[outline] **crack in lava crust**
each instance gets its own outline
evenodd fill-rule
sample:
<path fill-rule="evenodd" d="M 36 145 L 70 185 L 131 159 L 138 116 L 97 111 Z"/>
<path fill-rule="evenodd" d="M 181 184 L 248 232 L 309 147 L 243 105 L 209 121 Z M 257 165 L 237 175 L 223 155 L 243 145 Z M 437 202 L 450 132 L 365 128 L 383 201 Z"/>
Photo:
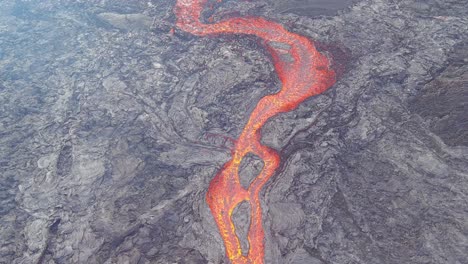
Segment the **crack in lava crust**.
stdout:
<path fill-rule="evenodd" d="M 312 42 L 305 37 L 289 32 L 279 24 L 259 17 L 239 18 L 232 18 L 213 24 L 205 24 L 200 21 L 201 11 L 208 0 L 176 0 L 175 13 L 177 17 L 177 26 L 182 30 L 198 36 L 221 34 L 243 34 L 254 35 L 263 39 L 273 59 L 275 69 L 282 83 L 282 88 L 278 93 L 265 96 L 258 102 L 234 147 L 231 160 L 227 162 L 211 181 L 206 197 L 207 202 L 216 222 L 225 245 L 226 255 L 233 264 L 240 264 L 244 263 L 259 264 L 263 263 L 264 255 L 264 233 L 262 225 L 262 212 L 259 198 L 259 194 L 263 186 L 275 172 L 279 165 L 280 158 L 276 151 L 260 143 L 260 130 L 267 120 L 279 113 L 291 111 L 307 98 L 321 93 L 327 89 L 335 83 L 335 72 L 329 68 L 329 62 L 326 57 L 319 53 Z M 246 256 L 242 254 L 241 245 L 232 220 L 232 214 L 235 208 L 243 201 L 249 202 L 251 210 L 251 220 L 248 234 L 249 250 Z M 259 175 L 255 178 L 247 189 L 242 187 L 238 173 L 239 167 L 242 159 L 247 153 L 252 153 L 260 157 L 264 162 L 264 166 Z M 275 43 L 284 43 L 276 46 Z"/>

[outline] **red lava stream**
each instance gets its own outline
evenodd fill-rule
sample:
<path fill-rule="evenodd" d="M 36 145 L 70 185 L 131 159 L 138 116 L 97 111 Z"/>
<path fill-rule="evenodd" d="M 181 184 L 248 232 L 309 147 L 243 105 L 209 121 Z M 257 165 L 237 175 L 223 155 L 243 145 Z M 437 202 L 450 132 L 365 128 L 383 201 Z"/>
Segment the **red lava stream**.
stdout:
<path fill-rule="evenodd" d="M 275 172 L 279 165 L 280 158 L 276 151 L 260 143 L 260 130 L 268 119 L 282 112 L 287 112 L 292 110 L 309 97 L 320 94 L 335 83 L 335 72 L 330 69 L 328 59 L 317 51 L 313 43 L 305 37 L 289 32 L 280 24 L 266 20 L 260 17 L 238 18 L 230 18 L 217 23 L 205 24 L 200 21 L 201 13 L 208 0 L 176 0 L 175 13 L 177 17 L 177 26 L 182 30 L 198 36 L 222 34 L 242 34 L 253 35 L 263 39 L 273 59 L 275 69 L 282 83 L 281 89 L 278 93 L 265 96 L 258 102 L 234 147 L 231 160 L 227 162 L 211 181 L 206 197 L 207 202 L 213 215 L 224 243 L 227 257 L 234 264 L 248 263 L 253 264 L 260 264 L 264 262 L 264 231 L 262 225 L 262 212 L 259 198 L 259 194 L 263 186 Z M 247 201 L 250 205 L 251 220 L 248 234 L 249 250 L 244 256 L 231 216 L 235 208 L 243 201 Z M 263 160 L 264 166 L 259 175 L 255 178 L 247 189 L 242 187 L 238 173 L 240 164 L 244 156 L 250 153 L 255 154 Z"/>

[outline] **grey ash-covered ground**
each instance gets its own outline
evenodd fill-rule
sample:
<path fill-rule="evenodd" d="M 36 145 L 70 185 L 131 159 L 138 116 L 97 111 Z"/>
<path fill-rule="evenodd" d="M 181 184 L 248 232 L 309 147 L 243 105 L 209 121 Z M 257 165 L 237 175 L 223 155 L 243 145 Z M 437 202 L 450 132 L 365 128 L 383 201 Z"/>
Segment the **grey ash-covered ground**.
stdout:
<path fill-rule="evenodd" d="M 0 0 L 0 263 L 188 263 L 226 263 L 222 242 L 204 198 L 209 181 L 230 155 L 231 138 L 237 137 L 261 96 L 278 91 L 280 84 L 268 55 L 256 38 L 242 36 L 195 37 L 177 30 L 171 34 L 175 18 L 171 9 L 176 1 L 144 1 Z M 270 264 L 467 263 L 468 259 L 468 144 L 467 137 L 468 9 L 466 0 L 378 0 L 344 1 L 326 5 L 313 1 L 239 1 L 221 3 L 214 17 L 258 15 L 280 22 L 290 30 L 318 41 L 320 48 L 334 59 L 341 79 L 323 95 L 309 99 L 294 111 L 272 118 L 263 130 L 262 142 L 281 152 L 282 166 L 262 193 L 266 239 L 266 263 Z M 239 234 L 244 240 L 249 219 L 248 206 L 242 205 L 234 212 Z M 261 169 L 262 163 L 253 156 L 243 162 L 242 175 L 244 184 Z"/>

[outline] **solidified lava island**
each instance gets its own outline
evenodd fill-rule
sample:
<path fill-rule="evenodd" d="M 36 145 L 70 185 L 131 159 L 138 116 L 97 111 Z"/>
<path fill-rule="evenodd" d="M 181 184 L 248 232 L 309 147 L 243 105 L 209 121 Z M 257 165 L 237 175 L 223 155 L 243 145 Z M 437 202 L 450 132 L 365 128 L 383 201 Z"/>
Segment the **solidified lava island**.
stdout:
<path fill-rule="evenodd" d="M 273 59 L 275 69 L 282 83 L 281 90 L 277 93 L 263 97 L 256 106 L 236 143 L 232 152 L 232 159 L 226 163 L 211 181 L 206 197 L 207 202 L 216 222 L 225 245 L 226 255 L 233 264 L 249 263 L 254 264 L 263 263 L 264 255 L 264 231 L 262 225 L 262 212 L 260 204 L 259 195 L 262 188 L 279 166 L 280 158 L 276 151 L 260 143 L 261 135 L 260 130 L 267 120 L 279 113 L 293 110 L 302 102 L 312 96 L 320 94 L 335 83 L 335 72 L 329 68 L 329 62 L 326 57 L 318 52 L 312 42 L 305 37 L 289 32 L 282 25 L 258 17 L 240 18 L 230 18 L 217 23 L 207 24 L 200 21 L 202 11 L 207 0 L 178 0 L 175 7 L 175 13 L 177 17 L 177 26 L 182 30 L 198 36 L 203 36 L 221 34 L 244 34 L 257 36 L 263 40 Z M 249 251 L 244 255 L 231 217 L 235 208 L 243 201 L 249 202 L 251 211 L 251 221 L 248 235 Z M 259 175 L 255 178 L 247 189 L 242 187 L 238 173 L 242 159 L 249 153 L 255 154 L 263 160 L 264 166 Z M 283 45 L 274 45 L 279 42 Z"/>

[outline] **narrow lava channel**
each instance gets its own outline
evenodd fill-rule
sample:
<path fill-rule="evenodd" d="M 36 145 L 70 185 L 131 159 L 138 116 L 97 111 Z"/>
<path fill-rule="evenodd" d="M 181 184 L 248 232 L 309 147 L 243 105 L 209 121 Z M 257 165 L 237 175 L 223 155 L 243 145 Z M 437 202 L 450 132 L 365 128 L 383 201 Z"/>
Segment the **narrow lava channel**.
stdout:
<path fill-rule="evenodd" d="M 320 94 L 335 83 L 335 73 L 330 68 L 328 59 L 317 51 L 313 43 L 305 37 L 289 32 L 281 25 L 259 17 L 239 18 L 230 18 L 214 24 L 205 24 L 200 21 L 201 13 L 207 0 L 177 0 L 175 11 L 177 18 L 177 26 L 182 30 L 198 36 L 221 34 L 241 34 L 254 35 L 264 40 L 265 44 L 273 59 L 275 69 L 282 83 L 281 89 L 278 93 L 265 96 L 258 102 L 234 147 L 231 160 L 227 162 L 211 181 L 207 194 L 206 199 L 224 242 L 227 256 L 233 264 L 240 264 L 244 263 L 259 264 L 264 262 L 264 231 L 262 225 L 262 214 L 259 197 L 259 193 L 264 185 L 275 172 L 279 165 L 280 158 L 276 151 L 260 143 L 260 130 L 267 120 L 279 113 L 293 110 L 302 102 L 312 96 Z M 243 201 L 247 201 L 250 205 L 251 211 L 251 220 L 248 234 L 249 250 L 246 256 L 242 254 L 241 245 L 232 220 L 232 214 L 235 208 Z M 250 186 L 246 189 L 241 185 L 238 173 L 241 161 L 249 152 L 263 159 L 264 166 L 259 175 L 251 182 Z M 279 42 L 286 45 L 273 45 Z"/>

